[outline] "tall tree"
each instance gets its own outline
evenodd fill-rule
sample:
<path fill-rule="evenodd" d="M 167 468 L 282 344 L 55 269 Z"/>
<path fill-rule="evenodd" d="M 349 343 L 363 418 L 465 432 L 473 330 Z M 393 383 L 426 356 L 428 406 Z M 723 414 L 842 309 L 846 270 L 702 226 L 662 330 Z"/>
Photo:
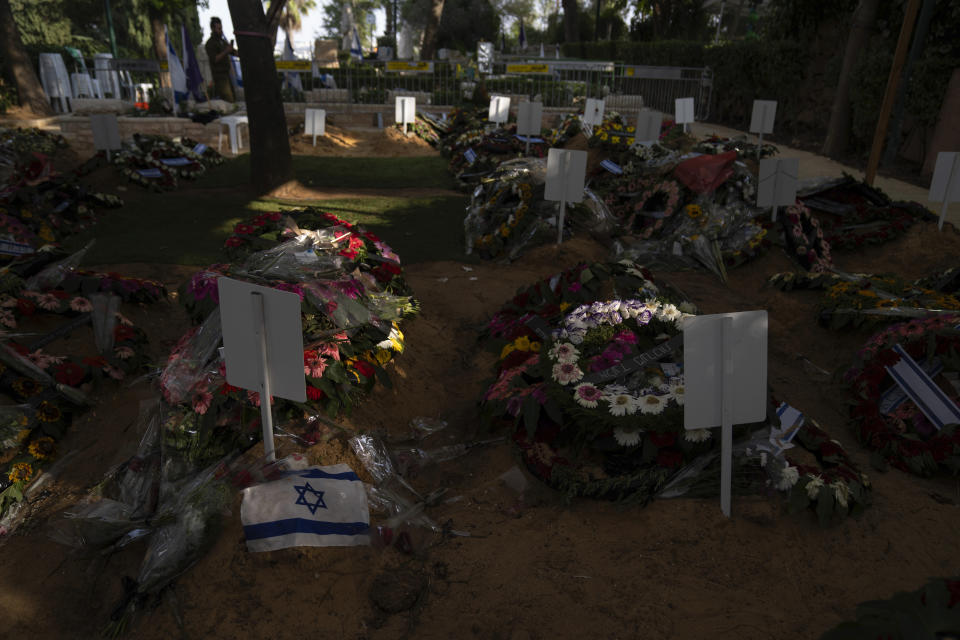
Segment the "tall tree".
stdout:
<path fill-rule="evenodd" d="M 48 100 L 41 86 L 31 61 L 24 47 L 16 24 L 8 0 L 0 0 L 0 53 L 3 59 L 5 72 L 9 79 L 17 88 L 20 104 L 34 113 L 48 115 L 52 113 Z"/>
<path fill-rule="evenodd" d="M 273 42 L 275 47 L 278 28 L 283 30 L 287 37 L 292 43 L 296 32 L 299 32 L 302 26 L 302 18 L 311 10 L 316 8 L 316 0 L 287 0 L 280 12 L 276 14 L 270 26 L 270 32 L 273 36 Z M 268 12 L 270 6 L 278 0 L 266 0 Z"/>
<path fill-rule="evenodd" d="M 822 154 L 835 159 L 846 151 L 850 135 L 851 119 L 850 96 L 850 88 L 855 64 L 859 55 L 866 45 L 877 14 L 878 0 L 861 0 L 853 15 L 851 28 L 838 80 L 826 136 L 822 149 Z"/>
<path fill-rule="evenodd" d="M 570 43 L 579 41 L 580 37 L 579 28 L 578 9 L 577 0 L 563 0 L 562 4 L 564 17 L 564 31 L 565 41 Z"/>
<path fill-rule="evenodd" d="M 444 7 L 444 0 L 431 0 L 430 5 L 430 10 L 427 17 L 427 21 L 425 26 L 421 48 L 421 59 L 426 60 L 431 60 L 435 55 L 439 29 Z"/>
<path fill-rule="evenodd" d="M 266 191 L 292 179 L 293 175 L 292 159 L 279 82 L 269 32 L 269 25 L 261 0 L 227 0 L 239 50 L 249 122 L 251 154 L 251 183 L 257 190 Z"/>

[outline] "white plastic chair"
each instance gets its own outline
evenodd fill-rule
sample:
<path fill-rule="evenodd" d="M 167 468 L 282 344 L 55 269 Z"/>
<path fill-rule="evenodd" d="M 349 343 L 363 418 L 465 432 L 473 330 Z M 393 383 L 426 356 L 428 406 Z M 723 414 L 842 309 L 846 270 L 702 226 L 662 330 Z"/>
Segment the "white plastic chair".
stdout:
<path fill-rule="evenodd" d="M 219 124 L 218 135 L 218 151 L 222 151 L 222 138 L 223 128 L 225 125 L 228 129 L 231 150 L 233 155 L 237 155 L 242 146 L 242 137 L 240 133 L 239 125 L 246 124 L 249 130 L 248 116 L 244 115 L 235 115 L 231 116 L 224 116 L 218 119 Z"/>
<path fill-rule="evenodd" d="M 59 100 L 61 113 L 66 113 L 70 111 L 68 99 L 72 99 L 73 95 L 69 76 L 61 55 L 57 53 L 40 53 L 39 58 L 39 64 L 41 84 L 48 98 Z"/>

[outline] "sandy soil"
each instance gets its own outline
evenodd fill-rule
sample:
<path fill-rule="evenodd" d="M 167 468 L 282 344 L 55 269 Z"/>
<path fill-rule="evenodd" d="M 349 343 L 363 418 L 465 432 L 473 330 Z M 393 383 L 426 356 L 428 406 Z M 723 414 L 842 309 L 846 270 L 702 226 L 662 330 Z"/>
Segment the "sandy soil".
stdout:
<path fill-rule="evenodd" d="M 411 132 L 406 136 L 394 127 L 388 126 L 383 129 L 373 128 L 341 128 L 328 122 L 325 130 L 327 135 L 318 137 L 314 147 L 312 137 L 301 134 L 291 136 L 291 152 L 298 155 L 308 155 L 360 157 L 401 157 L 438 155 L 437 151 L 426 142 Z"/>
<path fill-rule="evenodd" d="M 779 500 L 737 498 L 732 519 L 724 519 L 715 500 L 658 501 L 642 509 L 580 499 L 568 504 L 529 477 L 527 490 L 517 493 L 497 478 L 519 463 L 508 443 L 477 449 L 465 457 L 424 469 L 412 482 L 422 492 L 446 486 L 449 500 L 428 510 L 434 520 L 471 533 L 469 538 L 448 538 L 412 530 L 413 553 L 374 548 L 305 548 L 255 554 L 246 551 L 236 500 L 221 537 L 211 551 L 139 619 L 131 638 L 301 638 L 304 633 L 342 638 L 468 638 L 529 640 L 561 637 L 807 639 L 852 616 L 856 603 L 919 587 L 927 578 L 960 573 L 955 540 L 960 521 L 960 484 L 954 478 L 921 479 L 895 471 L 874 474 L 846 424 L 846 394 L 833 380 L 804 364 L 803 357 L 830 373 L 842 372 L 867 336 L 866 332 L 830 332 L 814 324 L 815 292 L 784 293 L 764 286 L 769 274 L 793 268 L 785 255 L 777 249 L 731 273 L 726 286 L 710 274 L 694 272 L 656 273 L 683 290 L 707 313 L 764 308 L 770 311 L 770 383 L 776 393 L 819 421 L 872 477 L 875 503 L 863 517 L 823 531 L 810 513 L 788 516 Z M 408 348 L 396 364 L 393 390 L 379 388 L 342 426 L 400 439 L 414 416 L 440 417 L 451 425 L 423 443 L 425 449 L 490 435 L 477 417 L 477 402 L 491 373 L 492 356 L 477 345 L 477 329 L 518 288 L 582 260 L 604 259 L 606 248 L 579 237 L 561 246 L 536 248 L 511 265 L 439 262 L 410 265 L 405 273 L 422 303 L 422 314 L 404 326 Z M 76 421 L 61 449 L 81 451 L 31 507 L 31 516 L 16 534 L 0 541 L 0 637 L 93 638 L 121 595 L 121 575 L 135 576 L 144 550 L 138 543 L 109 556 L 89 555 L 52 542 L 46 536 L 62 509 L 81 496 L 135 446 L 137 404 L 152 395 L 148 384 L 104 387 L 95 408 Z M 838 267 L 850 271 L 892 271 L 912 278 L 955 264 L 960 234 L 924 223 L 887 245 L 837 256 Z M 124 310 L 152 336 L 151 350 L 159 362 L 186 326 L 185 314 L 173 303 Z M 178 285 L 192 270 L 164 265 L 101 265 Z M 352 459 L 342 447 L 328 442 L 306 451 L 313 462 L 329 463 Z"/>

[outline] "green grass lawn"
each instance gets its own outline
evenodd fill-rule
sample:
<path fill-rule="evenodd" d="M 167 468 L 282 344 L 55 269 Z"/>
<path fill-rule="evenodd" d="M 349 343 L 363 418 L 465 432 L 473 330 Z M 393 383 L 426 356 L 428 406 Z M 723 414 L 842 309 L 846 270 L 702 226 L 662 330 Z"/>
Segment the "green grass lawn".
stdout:
<path fill-rule="evenodd" d="M 354 158 L 307 156 L 293 156 L 295 176 L 305 185 L 314 187 L 359 188 L 454 188 L 454 181 L 447 170 L 447 161 L 440 156 L 395 158 Z M 250 155 L 245 154 L 209 171 L 194 184 L 201 188 L 223 188 L 247 185 L 250 173 Z"/>
<path fill-rule="evenodd" d="M 225 190 L 214 192 L 189 190 L 150 195 L 116 210 L 106 211 L 95 229 L 70 238 L 65 248 L 76 250 L 95 237 L 96 243 L 84 260 L 84 264 L 163 263 L 201 266 L 224 260 L 221 248 L 236 223 L 258 211 L 294 208 L 313 204 L 343 219 L 361 224 L 381 237 L 396 250 L 405 264 L 439 260 L 475 261 L 474 257 L 463 255 L 463 220 L 468 200 L 467 196 L 424 197 L 416 198 L 374 197 L 344 200 L 326 200 L 313 202 L 252 199 L 242 192 Z"/>

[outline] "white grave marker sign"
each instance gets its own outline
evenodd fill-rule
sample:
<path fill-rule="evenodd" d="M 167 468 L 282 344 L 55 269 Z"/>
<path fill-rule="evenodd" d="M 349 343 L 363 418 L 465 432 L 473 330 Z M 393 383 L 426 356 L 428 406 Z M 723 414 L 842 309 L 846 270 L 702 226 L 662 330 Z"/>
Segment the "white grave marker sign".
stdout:
<path fill-rule="evenodd" d="M 546 182 L 544 199 L 559 202 L 558 231 L 558 244 L 562 243 L 562 237 L 565 209 L 567 202 L 576 203 L 582 202 L 583 196 L 587 158 L 587 151 L 576 151 L 551 148 L 548 152 Z"/>
<path fill-rule="evenodd" d="M 777 101 L 763 100 L 754 100 L 749 131 L 759 135 L 759 143 L 757 155 L 758 161 L 760 158 L 761 148 L 763 144 L 763 135 L 772 133 L 777 106 Z"/>
<path fill-rule="evenodd" d="M 102 150 L 106 151 L 108 162 L 110 159 L 110 152 L 113 150 L 118 150 L 122 147 L 117 118 L 116 114 L 96 114 L 90 116 L 90 123 L 92 131 L 94 147 L 97 151 Z"/>
<path fill-rule="evenodd" d="M 605 106 L 605 101 L 602 99 L 588 99 L 586 101 L 583 119 L 584 123 L 593 126 L 600 126 L 603 121 Z"/>
<path fill-rule="evenodd" d="M 396 96 L 395 113 L 395 120 L 397 124 L 402 124 L 404 133 L 407 134 L 407 125 L 415 121 L 416 102 L 415 97 L 409 96 Z"/>
<path fill-rule="evenodd" d="M 694 98 L 688 97 L 686 98 L 679 98 L 675 99 L 675 122 L 684 125 L 684 132 L 687 132 L 687 125 L 695 121 L 694 102 Z"/>
<path fill-rule="evenodd" d="M 306 402 L 306 386 L 303 370 L 303 347 L 300 298 L 297 294 L 227 278 L 222 276 L 218 281 L 226 374 L 228 384 L 260 393 L 265 456 L 272 461 L 275 457 L 271 403 L 271 395 L 299 402 Z"/>
<path fill-rule="evenodd" d="M 939 152 L 932 179 L 928 200 L 942 203 L 938 226 L 941 231 L 945 219 L 949 202 L 960 202 L 960 152 Z"/>
<path fill-rule="evenodd" d="M 773 207 L 772 220 L 776 221 L 779 206 L 792 206 L 796 201 L 797 184 L 799 172 L 799 159 L 795 158 L 776 159 L 772 158 L 760 160 L 757 194 L 757 207 Z"/>
<path fill-rule="evenodd" d="M 517 131 L 518 135 L 527 137 L 526 143 L 525 154 L 529 154 L 529 138 L 540 134 L 542 128 L 543 102 L 521 102 L 518 104 Z"/>
<path fill-rule="evenodd" d="M 643 110 L 639 113 L 635 136 L 636 141 L 650 144 L 659 141 L 662 124 L 663 115 L 659 112 L 647 110 Z"/>
<path fill-rule="evenodd" d="M 509 113 L 511 98 L 504 96 L 492 96 L 490 102 L 488 117 L 490 122 L 505 124 L 509 121 Z"/>
<path fill-rule="evenodd" d="M 732 425 L 757 422 L 766 419 L 767 391 L 767 338 L 768 318 L 766 310 L 690 317 L 683 326 L 685 391 L 684 412 L 684 428 L 689 430 L 721 426 L 721 510 L 729 518 L 732 469 Z"/>
<path fill-rule="evenodd" d="M 304 135 L 313 136 L 313 146 L 316 146 L 316 140 L 317 136 L 325 136 L 325 110 L 321 109 L 307 108 L 305 111 L 305 128 Z"/>

